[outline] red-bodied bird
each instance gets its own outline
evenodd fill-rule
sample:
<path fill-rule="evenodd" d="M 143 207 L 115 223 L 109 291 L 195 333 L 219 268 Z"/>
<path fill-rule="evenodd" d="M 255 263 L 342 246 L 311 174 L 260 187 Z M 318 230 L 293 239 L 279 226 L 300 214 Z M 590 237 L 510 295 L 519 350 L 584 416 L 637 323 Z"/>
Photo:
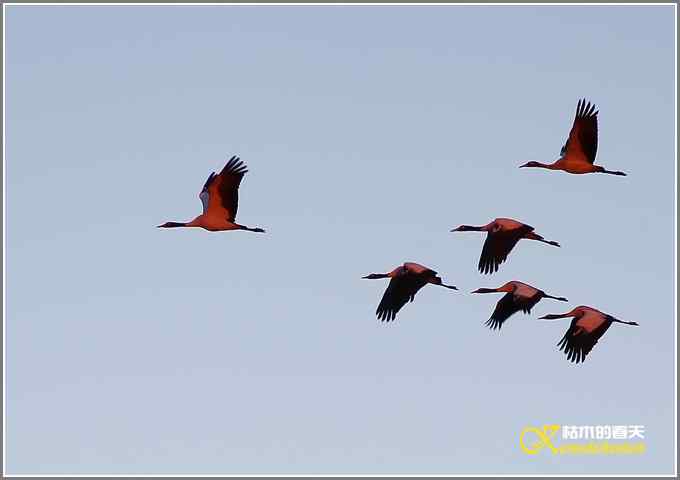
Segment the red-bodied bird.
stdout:
<path fill-rule="evenodd" d="M 423 287 L 428 284 L 438 285 L 450 289 L 457 290 L 457 287 L 444 284 L 436 272 L 426 267 L 416 263 L 407 262 L 388 273 L 380 274 L 376 273 L 361 277 L 365 279 L 375 279 L 390 278 L 389 284 L 376 311 L 377 318 L 383 321 L 390 321 L 395 319 L 397 313 L 407 302 L 412 302 L 416 293 Z"/>
<path fill-rule="evenodd" d="M 539 319 L 556 319 L 569 317 L 573 317 L 569 328 L 558 344 L 560 351 L 564 351 L 568 359 L 575 363 L 583 362 L 588 354 L 611 325 L 614 322 L 628 325 L 639 326 L 639 323 L 619 320 L 594 308 L 586 306 L 579 306 L 569 312 L 562 314 L 549 314 Z"/>
<path fill-rule="evenodd" d="M 598 144 L 598 124 L 597 117 L 598 111 L 595 110 L 595 105 L 583 99 L 578 101 L 574 122 L 568 138 L 560 153 L 560 158 L 552 164 L 544 164 L 533 160 L 519 167 L 533 167 L 564 171 L 572 174 L 601 173 L 623 176 L 627 174 L 620 171 L 610 171 L 601 166 L 594 165 Z"/>
<path fill-rule="evenodd" d="M 520 239 L 528 239 L 535 240 L 555 246 L 560 247 L 559 243 L 547 240 L 534 232 L 534 228 L 530 226 L 512 219 L 504 218 L 497 218 L 488 224 L 481 226 L 474 226 L 462 225 L 450 231 L 452 232 L 461 231 L 478 231 L 487 232 L 487 237 L 483 246 L 478 266 L 480 273 L 489 274 L 498 271 L 499 265 L 506 261 L 508 255 Z"/>
<path fill-rule="evenodd" d="M 157 227 L 162 228 L 189 227 L 199 227 L 211 231 L 244 230 L 261 233 L 265 231 L 261 228 L 252 228 L 235 223 L 238 206 L 238 191 L 242 178 L 248 171 L 246 166 L 238 157 L 233 156 L 219 174 L 211 173 L 199 195 L 203 208 L 203 213 L 189 222 L 167 222 Z"/>
<path fill-rule="evenodd" d="M 519 281 L 511 281 L 498 288 L 480 288 L 470 293 L 506 293 L 498 302 L 490 318 L 485 324 L 492 329 L 500 329 L 503 323 L 513 315 L 521 310 L 527 314 L 531 313 L 531 309 L 543 298 L 548 298 L 566 302 L 567 298 L 553 296 L 548 294 L 541 290 Z"/>

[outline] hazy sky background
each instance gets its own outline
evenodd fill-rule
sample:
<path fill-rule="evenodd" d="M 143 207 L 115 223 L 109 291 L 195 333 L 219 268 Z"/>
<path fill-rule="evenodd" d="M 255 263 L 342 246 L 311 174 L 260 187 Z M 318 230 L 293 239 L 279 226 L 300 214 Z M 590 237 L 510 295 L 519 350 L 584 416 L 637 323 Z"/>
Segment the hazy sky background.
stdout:
<path fill-rule="evenodd" d="M 15 7 L 6 8 L 7 382 L 7 470 L 17 473 L 672 473 L 674 446 L 674 9 L 665 7 Z M 552 457 L 547 451 L 530 458 L 518 448 L 523 427 L 544 424 L 645 424 L 648 453 L 635 457 Z M 236 153 L 251 169 L 242 183 L 239 222 L 268 229 L 267 235 L 155 229 L 160 222 L 189 220 L 200 212 L 199 192 L 206 178 Z M 628 177 L 568 174 L 516 168 L 527 160 L 554 161 L 567 137 L 579 96 L 593 100 L 600 110 L 599 164 L 629 173 Z M 482 277 L 476 268 L 484 236 L 448 231 L 461 223 L 482 225 L 499 216 L 515 217 L 562 244 L 561 250 L 535 242 L 521 242 L 497 274 Z M 374 311 L 388 282 L 361 280 L 363 274 L 387 271 L 408 260 L 431 266 L 461 292 L 426 286 L 389 326 L 376 321 Z M 582 366 L 572 365 L 556 347 L 570 321 L 537 322 L 538 315 L 564 312 L 583 303 L 642 326 L 613 325 Z M 483 326 L 501 295 L 469 295 L 474 288 L 499 286 L 515 278 L 571 300 L 568 304 L 544 299 L 530 316 L 516 314 L 496 333 Z"/>

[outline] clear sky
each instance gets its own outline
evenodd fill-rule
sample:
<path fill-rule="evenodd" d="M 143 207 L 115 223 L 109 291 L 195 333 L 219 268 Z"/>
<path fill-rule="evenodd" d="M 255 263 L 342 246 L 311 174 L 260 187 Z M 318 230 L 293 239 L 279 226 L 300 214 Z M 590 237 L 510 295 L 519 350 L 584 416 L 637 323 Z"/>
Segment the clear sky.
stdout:
<path fill-rule="evenodd" d="M 674 137 L 674 7 L 336 7 L 79 7 L 10 7 L 6 10 L 7 386 L 7 469 L 18 473 L 672 473 L 674 446 Z M 569 425 L 643 424 L 648 452 L 636 457 L 528 456 L 518 447 L 521 429 L 546 423 Z M 220 169 L 231 155 L 240 155 L 250 169 L 241 186 L 240 222 L 266 228 L 268 234 L 153 228 L 165 220 L 187 221 L 200 212 L 199 192 L 209 173 Z M 569 174 L 516 168 L 527 160 L 555 161 L 571 127 L 577 100 L 584 95 L 600 109 L 598 164 L 630 173 L 627 177 Z M 417 261 L 438 271 L 461 292 L 426 286 L 389 326 L 376 321 L 374 311 L 388 282 L 360 280 L 367 273 L 388 271 L 404 261 Z M 478 233 L 448 233 L 460 223 L 483 225 L 497 216 L 517 218 L 563 248 L 522 241 L 496 275 L 482 276 L 475 270 L 484 238 Z M 569 321 L 536 321 L 539 315 L 565 312 L 578 305 L 589 305 L 641 326 L 613 325 L 582 365 L 572 365 L 556 347 Z M 530 315 L 516 314 L 496 333 L 483 326 L 501 295 L 470 295 L 478 287 L 496 287 L 515 278 L 571 300 L 567 303 L 543 300 Z"/>

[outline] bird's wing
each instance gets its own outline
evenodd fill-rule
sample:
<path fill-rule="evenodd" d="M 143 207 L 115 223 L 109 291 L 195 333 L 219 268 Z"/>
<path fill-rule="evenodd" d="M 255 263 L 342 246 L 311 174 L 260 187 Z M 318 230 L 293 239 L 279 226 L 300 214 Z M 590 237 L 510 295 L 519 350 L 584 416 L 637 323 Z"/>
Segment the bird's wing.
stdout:
<path fill-rule="evenodd" d="M 206 181 L 199 195 L 199 199 L 201 200 L 203 208 L 203 214 L 206 214 L 208 210 L 210 193 L 209 195 L 209 186 L 213 181 L 216 175 L 213 171 Z"/>
<path fill-rule="evenodd" d="M 563 156 L 569 156 L 573 158 L 583 158 L 593 165 L 596 156 L 598 141 L 598 130 L 597 117 L 598 111 L 595 110 L 595 106 L 584 100 L 579 100 L 573 125 L 568 138 L 560 153 Z"/>
<path fill-rule="evenodd" d="M 204 190 L 201 194 L 201 199 L 204 203 L 204 213 L 217 216 L 224 217 L 229 221 L 234 222 L 238 207 L 238 189 L 243 177 L 248 171 L 246 166 L 238 157 L 234 156 L 228 162 L 219 174 L 211 176 L 206 183 Z M 207 208 L 205 207 L 206 201 L 202 200 L 207 196 Z M 207 191 L 207 195 L 203 194 Z"/>
<path fill-rule="evenodd" d="M 508 255 L 520 239 L 533 230 L 532 226 L 524 225 L 522 227 L 510 230 L 502 230 L 495 232 L 488 232 L 481 254 L 479 261 L 478 268 L 481 273 L 493 273 L 497 271 L 500 264 L 506 261 Z"/>
<path fill-rule="evenodd" d="M 490 318 L 485 324 L 492 329 L 500 329 L 503 323 L 511 316 L 519 311 L 523 311 L 525 313 L 530 313 L 531 308 L 540 300 L 540 295 L 536 295 L 531 297 L 519 296 L 512 293 L 506 293 L 497 304 Z"/>
<path fill-rule="evenodd" d="M 604 323 L 596 329 L 589 333 L 585 330 L 577 325 L 578 318 L 574 318 L 571 323 L 569 328 L 563 337 L 557 345 L 563 351 L 569 360 L 575 363 L 583 362 L 588 354 L 597 343 L 599 339 L 606 331 L 610 327 L 611 322 Z"/>
<path fill-rule="evenodd" d="M 526 296 L 514 295 L 514 301 L 520 308 L 524 313 L 529 314 L 531 313 L 531 309 L 541 300 L 542 296 L 541 292 L 536 292 L 535 294 L 530 296 Z"/>
<path fill-rule="evenodd" d="M 500 329 L 503 323 L 511 316 L 515 313 L 521 310 L 521 307 L 515 303 L 513 293 L 506 293 L 497 303 L 495 308 L 491 316 L 485 324 L 492 329 Z"/>
<path fill-rule="evenodd" d="M 394 320 L 398 311 L 407 303 L 412 300 L 417 291 L 426 284 L 419 276 L 410 274 L 403 274 L 399 276 L 392 278 L 386 290 L 376 311 L 377 317 L 382 321 L 389 321 Z"/>

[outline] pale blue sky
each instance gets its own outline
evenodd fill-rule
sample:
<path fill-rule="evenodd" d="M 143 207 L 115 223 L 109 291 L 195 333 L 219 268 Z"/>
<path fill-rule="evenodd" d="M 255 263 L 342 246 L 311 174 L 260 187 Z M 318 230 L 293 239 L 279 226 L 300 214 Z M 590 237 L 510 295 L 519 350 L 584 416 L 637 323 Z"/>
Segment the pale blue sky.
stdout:
<path fill-rule="evenodd" d="M 7 469 L 13 473 L 670 473 L 674 467 L 674 9 L 669 7 L 14 7 L 6 9 L 7 367 Z M 521 428 L 543 424 L 645 424 L 648 453 L 637 457 L 528 457 L 518 447 Z M 221 168 L 230 155 L 240 155 L 251 170 L 243 181 L 238 221 L 267 229 L 267 235 L 155 229 L 164 220 L 189 220 L 201 210 L 197 195 L 208 174 Z M 516 168 L 527 160 L 554 161 L 568 133 L 579 96 L 595 101 L 600 111 L 599 163 L 630 176 L 579 175 Z M 407 259 L 431 266 L 462 291 L 425 287 L 390 326 L 376 321 L 374 311 L 387 282 L 360 280 L 364 274 L 389 270 Z M 517 217 L 563 248 L 522 241 L 496 275 L 482 276 L 475 270 L 484 237 L 473 233 L 448 234 L 453 225 L 485 223 L 497 216 Z M 570 364 L 556 346 L 569 322 L 538 322 L 538 315 L 564 312 L 583 303 L 642 326 L 613 325 L 582 366 Z M 498 334 L 483 326 L 499 296 L 468 294 L 478 287 L 496 287 L 514 278 L 570 299 L 568 304 L 544 300 L 530 316 L 513 316 Z"/>

